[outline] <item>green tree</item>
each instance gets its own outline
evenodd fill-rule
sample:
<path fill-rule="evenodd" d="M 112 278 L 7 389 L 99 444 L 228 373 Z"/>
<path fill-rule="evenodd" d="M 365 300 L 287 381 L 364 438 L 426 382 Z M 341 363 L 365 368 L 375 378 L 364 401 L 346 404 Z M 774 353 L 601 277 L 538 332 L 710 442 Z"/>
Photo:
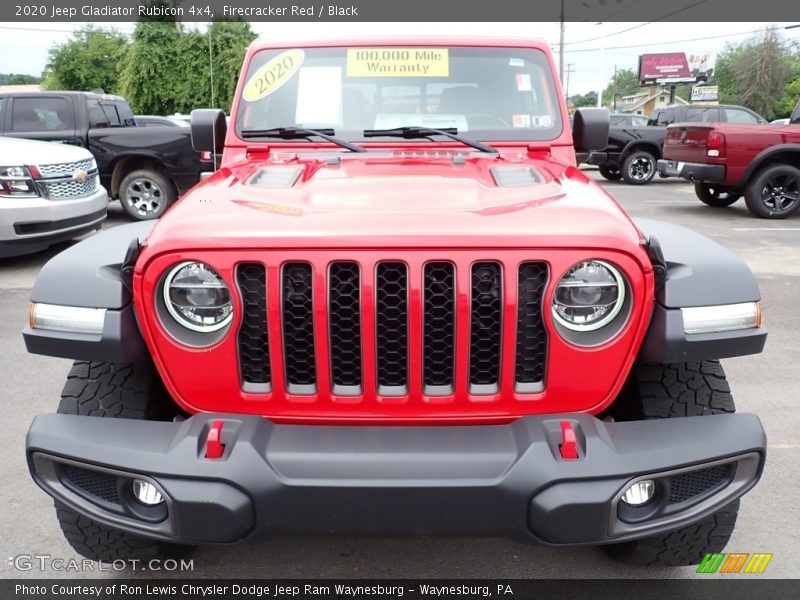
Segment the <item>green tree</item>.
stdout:
<path fill-rule="evenodd" d="M 569 99 L 570 104 L 576 108 L 583 107 L 589 107 L 597 105 L 597 94 L 595 91 L 591 91 L 583 95 L 579 94 L 571 96 Z"/>
<path fill-rule="evenodd" d="M 42 78 L 26 74 L 0 73 L 0 85 L 26 85 L 37 84 L 41 82 Z"/>
<path fill-rule="evenodd" d="M 787 85 L 791 81 L 793 65 L 796 61 L 793 50 L 775 28 L 769 28 L 750 39 L 735 45 L 728 45 L 718 58 L 715 68 L 714 78 L 720 87 L 720 101 L 743 105 L 757 112 L 768 119 L 772 119 L 783 110 Z"/>
<path fill-rule="evenodd" d="M 620 69 L 611 78 L 608 85 L 603 92 L 603 104 L 607 106 L 609 105 L 613 106 L 616 98 L 618 105 L 620 99 L 624 96 L 635 94 L 641 89 L 639 81 L 638 75 L 633 69 Z"/>
<path fill-rule="evenodd" d="M 128 42 L 125 36 L 113 30 L 98 29 L 90 24 L 75 32 L 72 38 L 66 42 L 53 46 L 50 50 L 42 84 L 45 89 L 55 89 L 85 91 L 100 88 L 110 93 L 118 92 L 118 76 L 121 63 L 126 55 Z"/>
<path fill-rule="evenodd" d="M 195 108 L 220 107 L 229 112 L 237 79 L 248 44 L 256 37 L 247 23 L 238 21 L 214 21 L 205 33 L 194 30 L 179 32 L 173 22 L 140 22 L 137 25 L 121 77 L 121 88 L 136 114 L 170 114 L 176 112 L 189 112 Z"/>

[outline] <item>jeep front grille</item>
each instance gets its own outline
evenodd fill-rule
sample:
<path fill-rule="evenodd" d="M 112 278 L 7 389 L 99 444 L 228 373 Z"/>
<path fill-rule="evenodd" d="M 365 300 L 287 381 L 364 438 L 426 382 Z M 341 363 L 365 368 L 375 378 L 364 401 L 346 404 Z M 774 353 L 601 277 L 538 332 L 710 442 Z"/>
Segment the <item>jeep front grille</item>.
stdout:
<path fill-rule="evenodd" d="M 489 398 L 505 390 L 511 393 L 536 393 L 544 391 L 548 340 L 541 311 L 549 270 L 544 262 L 524 262 L 512 268 L 498 261 L 482 260 L 465 267 L 443 260 L 410 264 L 399 260 L 358 261 L 337 260 L 327 264 L 288 262 L 275 269 L 276 277 L 270 279 L 263 263 L 238 264 L 236 278 L 242 301 L 242 321 L 238 329 L 237 340 L 242 390 L 258 394 L 272 391 L 277 377 L 272 370 L 278 367 L 288 395 L 309 397 L 324 391 L 342 399 L 371 392 L 392 402 L 418 389 L 424 397 L 446 399 L 460 390 L 477 399 Z M 268 338 L 268 329 L 282 338 L 274 342 Z M 268 313 L 281 323 L 268 325 Z M 281 306 L 269 306 L 272 297 Z"/>

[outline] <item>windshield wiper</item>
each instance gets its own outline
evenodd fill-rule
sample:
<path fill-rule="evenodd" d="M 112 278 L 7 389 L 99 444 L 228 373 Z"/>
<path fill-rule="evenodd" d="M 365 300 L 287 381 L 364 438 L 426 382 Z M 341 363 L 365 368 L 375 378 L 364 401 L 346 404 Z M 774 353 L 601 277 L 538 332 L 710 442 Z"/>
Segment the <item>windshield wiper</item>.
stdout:
<path fill-rule="evenodd" d="M 492 153 L 497 153 L 497 150 L 492 147 L 459 135 L 456 128 L 445 128 L 439 129 L 417 126 L 406 126 L 392 129 L 384 129 L 364 130 L 363 137 L 381 137 L 385 136 L 394 137 L 401 137 L 405 139 L 425 138 L 434 135 L 441 135 L 462 143 L 483 152 Z"/>
<path fill-rule="evenodd" d="M 366 152 L 366 149 L 350 142 L 337 138 L 333 129 L 310 129 L 293 126 L 258 130 L 244 130 L 240 133 L 242 138 L 274 137 L 286 140 L 301 139 L 307 139 L 311 137 L 318 137 L 354 152 Z"/>

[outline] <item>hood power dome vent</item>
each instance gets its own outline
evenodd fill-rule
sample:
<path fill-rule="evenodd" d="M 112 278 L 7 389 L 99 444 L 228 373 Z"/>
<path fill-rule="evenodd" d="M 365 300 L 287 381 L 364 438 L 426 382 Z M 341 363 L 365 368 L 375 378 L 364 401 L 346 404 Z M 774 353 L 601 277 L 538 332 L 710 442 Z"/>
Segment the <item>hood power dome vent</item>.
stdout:
<path fill-rule="evenodd" d="M 540 173 L 533 168 L 525 166 L 505 166 L 501 167 L 492 167 L 490 171 L 495 182 L 498 187 L 521 187 L 535 185 L 544 183 L 544 179 Z"/>
<path fill-rule="evenodd" d="M 289 167 L 270 167 L 261 169 L 248 181 L 247 185 L 257 187 L 271 189 L 285 189 L 293 187 L 302 174 L 304 169 L 300 166 L 293 166 Z"/>

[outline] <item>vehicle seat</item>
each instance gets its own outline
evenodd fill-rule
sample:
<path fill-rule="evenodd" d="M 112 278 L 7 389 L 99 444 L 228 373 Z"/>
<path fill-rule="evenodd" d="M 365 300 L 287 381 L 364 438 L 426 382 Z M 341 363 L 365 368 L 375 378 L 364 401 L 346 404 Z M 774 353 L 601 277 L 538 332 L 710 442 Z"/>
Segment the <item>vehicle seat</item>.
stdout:
<path fill-rule="evenodd" d="M 17 100 L 13 108 L 13 131 L 45 131 L 47 128 L 33 108 L 27 105 L 19 104 Z"/>

